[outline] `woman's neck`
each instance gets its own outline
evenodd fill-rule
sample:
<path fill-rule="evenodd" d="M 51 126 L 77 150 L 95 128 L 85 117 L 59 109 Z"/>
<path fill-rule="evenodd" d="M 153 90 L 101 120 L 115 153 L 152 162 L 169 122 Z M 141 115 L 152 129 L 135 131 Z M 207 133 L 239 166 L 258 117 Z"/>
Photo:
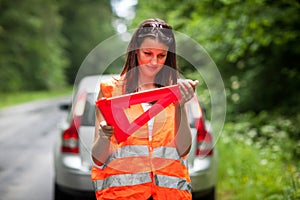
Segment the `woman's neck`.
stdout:
<path fill-rule="evenodd" d="M 141 91 L 148 90 L 156 88 L 157 87 L 153 84 L 155 83 L 140 83 L 139 81 L 138 87 L 138 91 Z"/>
<path fill-rule="evenodd" d="M 154 79 L 149 79 L 141 78 L 141 75 L 138 80 L 138 90 L 140 91 L 152 89 L 156 88 L 154 83 Z"/>
<path fill-rule="evenodd" d="M 152 75 L 146 73 L 146 74 L 144 73 L 140 70 L 139 69 L 138 76 L 137 87 L 138 87 L 137 89 L 138 91 L 154 89 L 157 88 L 156 78 L 157 74 L 156 75 L 152 74 Z"/>

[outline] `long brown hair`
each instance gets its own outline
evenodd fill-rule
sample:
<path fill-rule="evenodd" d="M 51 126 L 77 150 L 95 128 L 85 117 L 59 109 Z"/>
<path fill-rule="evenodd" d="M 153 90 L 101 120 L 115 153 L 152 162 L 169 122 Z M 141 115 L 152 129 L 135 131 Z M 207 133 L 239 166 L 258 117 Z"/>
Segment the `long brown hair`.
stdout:
<path fill-rule="evenodd" d="M 155 77 L 155 86 L 160 87 L 167 86 L 171 84 L 176 84 L 179 76 L 178 71 L 176 55 L 176 44 L 174 35 L 171 26 L 164 21 L 157 18 L 148 19 L 141 23 L 133 35 L 127 49 L 126 60 L 124 67 L 121 73 L 121 76 L 125 75 L 124 80 L 125 93 L 129 93 L 136 92 L 138 87 L 138 63 L 136 51 L 141 45 L 145 38 L 149 37 L 153 38 L 158 39 L 158 41 L 168 46 L 169 47 L 167 55 L 166 60 L 163 67 Z"/>

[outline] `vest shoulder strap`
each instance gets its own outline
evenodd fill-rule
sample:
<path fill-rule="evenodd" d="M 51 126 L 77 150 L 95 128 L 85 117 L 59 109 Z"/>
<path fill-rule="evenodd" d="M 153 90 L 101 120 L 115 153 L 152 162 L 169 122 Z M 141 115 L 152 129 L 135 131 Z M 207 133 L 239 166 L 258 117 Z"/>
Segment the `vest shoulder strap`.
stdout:
<path fill-rule="evenodd" d="M 122 81 L 120 77 L 116 78 L 117 77 L 113 77 L 110 79 L 101 81 L 100 86 L 101 91 L 104 97 L 109 98 L 113 96 L 117 96 L 122 95 L 123 87 Z"/>

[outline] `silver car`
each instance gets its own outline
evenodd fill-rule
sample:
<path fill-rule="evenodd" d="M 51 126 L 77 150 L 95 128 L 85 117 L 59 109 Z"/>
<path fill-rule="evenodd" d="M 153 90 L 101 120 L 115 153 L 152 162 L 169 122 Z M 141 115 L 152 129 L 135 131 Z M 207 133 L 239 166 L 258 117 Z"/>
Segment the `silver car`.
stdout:
<path fill-rule="evenodd" d="M 91 148 L 94 137 L 95 115 L 95 103 L 99 90 L 101 80 L 107 79 L 112 77 L 112 75 L 103 75 L 101 76 L 88 76 L 82 79 L 75 90 L 73 104 L 61 106 L 62 109 L 68 109 L 68 117 L 61 122 L 54 148 L 55 180 L 54 193 L 54 200 L 83 199 L 95 199 L 94 191 L 90 175 L 92 163 L 91 156 Z M 196 96 L 188 102 L 188 113 L 190 125 L 193 136 L 193 144 L 187 160 L 192 184 L 193 199 L 200 199 L 215 200 L 215 191 L 217 179 L 217 167 L 218 163 L 217 152 L 214 148 L 213 136 L 209 127 L 209 123 L 205 123 L 204 114 L 198 99 Z"/>

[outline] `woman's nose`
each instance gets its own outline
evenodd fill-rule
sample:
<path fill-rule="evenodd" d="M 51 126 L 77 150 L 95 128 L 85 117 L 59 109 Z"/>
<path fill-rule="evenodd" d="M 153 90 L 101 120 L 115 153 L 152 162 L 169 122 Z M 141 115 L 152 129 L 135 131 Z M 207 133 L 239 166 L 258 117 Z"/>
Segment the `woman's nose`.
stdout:
<path fill-rule="evenodd" d="M 153 65 L 157 65 L 158 61 L 158 60 L 157 56 L 153 56 L 151 60 L 151 64 Z"/>

